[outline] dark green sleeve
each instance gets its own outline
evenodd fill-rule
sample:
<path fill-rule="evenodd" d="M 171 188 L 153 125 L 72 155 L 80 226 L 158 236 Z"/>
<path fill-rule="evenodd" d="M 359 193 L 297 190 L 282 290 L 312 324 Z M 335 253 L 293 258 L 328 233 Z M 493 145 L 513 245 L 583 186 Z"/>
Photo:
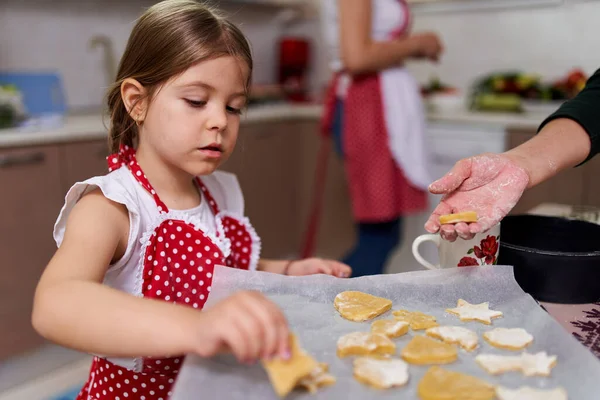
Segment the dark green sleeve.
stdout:
<path fill-rule="evenodd" d="M 547 123 L 555 119 L 562 118 L 567 118 L 575 121 L 587 132 L 591 140 L 591 150 L 589 156 L 584 162 L 587 161 L 600 152 L 600 68 L 594 74 L 587 82 L 585 88 L 574 98 L 566 102 L 555 112 L 546 119 L 540 126 L 538 131 L 542 129 Z"/>

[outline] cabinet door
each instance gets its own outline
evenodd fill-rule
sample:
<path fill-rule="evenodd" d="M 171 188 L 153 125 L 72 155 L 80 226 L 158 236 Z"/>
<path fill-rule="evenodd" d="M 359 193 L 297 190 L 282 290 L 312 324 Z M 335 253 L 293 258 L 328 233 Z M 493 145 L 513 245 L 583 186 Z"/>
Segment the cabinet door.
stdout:
<path fill-rule="evenodd" d="M 316 240 L 316 252 L 318 256 L 336 259 L 342 258 L 355 242 L 355 227 L 352 215 L 351 205 L 345 171 L 343 162 L 332 146 L 327 162 L 327 171 L 325 182 L 324 192 L 320 194 L 323 202 Z M 299 196 L 301 202 L 298 215 L 299 246 L 303 244 L 311 210 L 317 176 L 317 165 L 320 149 L 322 144 L 319 132 L 319 121 L 305 121 L 300 124 L 300 139 L 302 143 L 303 155 L 300 162 L 301 188 Z"/>
<path fill-rule="evenodd" d="M 298 202 L 298 165 L 301 154 L 294 122 L 245 124 L 240 131 L 240 138 L 235 151 L 221 169 L 236 174 L 244 194 L 245 202 L 245 212 L 262 240 L 262 255 L 266 258 L 280 258 L 295 253 L 297 246 L 298 227 L 296 220 L 296 210 Z"/>
<path fill-rule="evenodd" d="M 30 324 L 34 291 L 41 274 L 56 248 L 52 235 L 53 226 L 63 202 L 63 195 L 60 182 L 59 149 L 55 146 L 0 150 L 0 181 L 3 185 L 0 212 L 0 252 L 2 256 L 0 282 L 0 359 L 15 355 L 31 349 L 43 343 L 42 338 L 37 335 Z"/>
<path fill-rule="evenodd" d="M 62 163 L 63 173 L 63 190 L 65 194 L 74 183 L 85 180 L 94 176 L 107 174 L 108 170 L 106 159 L 108 152 L 108 145 L 106 140 L 101 140 L 97 141 L 83 142 L 65 144 L 61 146 L 63 165 Z"/>
<path fill-rule="evenodd" d="M 563 171 L 554 177 L 526 191 L 510 214 L 520 214 L 525 213 L 541 203 L 556 203 L 570 205 L 578 205 L 582 203 L 584 190 L 584 171 L 580 168 L 574 168 Z M 525 142 L 533 137 L 534 133 L 530 131 L 509 130 L 507 135 L 508 139 L 507 145 L 509 149 L 513 148 Z"/>
<path fill-rule="evenodd" d="M 584 177 L 584 185 L 583 190 L 584 194 L 583 196 L 582 205 L 587 206 L 600 207 L 600 186 L 598 178 L 600 175 L 600 156 L 595 157 L 579 168 L 582 170 Z"/>

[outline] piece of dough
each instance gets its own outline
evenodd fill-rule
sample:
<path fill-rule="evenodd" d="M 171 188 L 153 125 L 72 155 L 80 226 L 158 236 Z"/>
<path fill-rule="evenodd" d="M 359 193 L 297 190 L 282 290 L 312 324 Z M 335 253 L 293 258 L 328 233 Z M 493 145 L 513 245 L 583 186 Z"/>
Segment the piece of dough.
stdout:
<path fill-rule="evenodd" d="M 402 349 L 401 354 L 402 358 L 409 363 L 418 365 L 437 364 L 445 364 L 454 362 L 457 358 L 458 354 L 456 347 L 450 344 L 446 343 L 421 335 L 417 335 Z"/>
<path fill-rule="evenodd" d="M 412 330 L 423 330 L 440 325 L 436 321 L 436 317 L 416 311 L 412 312 L 405 310 L 397 310 L 392 313 L 396 320 L 408 322 Z"/>
<path fill-rule="evenodd" d="M 496 375 L 511 371 L 520 371 L 526 376 L 549 376 L 552 368 L 557 364 L 557 356 L 550 356 L 545 352 L 540 352 L 533 354 L 524 352 L 518 356 L 507 356 L 491 354 L 481 354 L 475 357 L 475 361 L 490 374 Z"/>
<path fill-rule="evenodd" d="M 338 294 L 334 300 L 334 306 L 342 317 L 351 321 L 360 322 L 367 321 L 380 315 L 391 309 L 392 305 L 392 301 L 387 299 L 375 296 L 365 293 L 357 291 L 346 291 Z"/>
<path fill-rule="evenodd" d="M 520 328 L 495 328 L 495 329 L 488 331 L 483 334 L 484 339 L 493 346 L 499 348 L 509 350 L 522 350 L 533 342 L 533 336 L 524 329 Z"/>
<path fill-rule="evenodd" d="M 468 211 L 466 212 L 462 212 L 460 213 L 443 215 L 439 217 L 439 221 L 441 225 L 448 224 L 454 224 L 460 222 L 473 223 L 478 221 L 478 217 L 476 212 L 472 211 Z"/>
<path fill-rule="evenodd" d="M 495 396 L 495 390 L 493 386 L 484 381 L 469 375 L 443 369 L 437 366 L 433 366 L 428 370 L 419 383 L 417 390 L 420 399 L 425 400 L 492 400 Z"/>
<path fill-rule="evenodd" d="M 526 386 L 513 390 L 500 386 L 495 389 L 499 400 L 568 400 L 567 392 L 561 387 L 549 390 L 536 389 Z"/>
<path fill-rule="evenodd" d="M 396 350 L 396 346 L 394 342 L 390 340 L 387 336 L 379 334 L 375 334 L 367 332 L 354 332 L 345 335 L 339 338 L 337 344 L 337 354 L 340 358 L 352 355 L 358 355 L 362 356 L 376 354 L 382 355 L 389 354 L 394 354 Z"/>
<path fill-rule="evenodd" d="M 454 326 L 440 326 L 427 329 L 425 333 L 429 336 L 442 340 L 447 343 L 459 345 L 466 350 L 471 351 L 475 349 L 478 344 L 478 335 L 473 331 L 464 327 Z"/>
<path fill-rule="evenodd" d="M 354 360 L 354 375 L 355 379 L 362 383 L 378 389 L 386 389 L 397 386 L 402 386 L 406 384 L 409 378 L 408 371 L 408 365 L 403 361 L 399 359 L 380 359 L 368 357 L 362 357 Z"/>
<path fill-rule="evenodd" d="M 378 320 L 373 322 L 371 326 L 371 333 L 377 333 L 382 334 L 390 338 L 396 338 L 401 336 L 407 333 L 409 328 L 409 323 L 404 321 L 394 320 Z"/>
<path fill-rule="evenodd" d="M 458 315 L 461 321 L 477 321 L 489 325 L 491 324 L 491 319 L 500 317 L 504 314 L 502 312 L 489 309 L 489 303 L 487 302 L 476 304 L 472 304 L 462 299 L 458 299 L 456 308 L 446 309 L 447 312 Z"/>
<path fill-rule="evenodd" d="M 279 397 L 284 397 L 295 388 L 300 379 L 307 376 L 318 367 L 318 363 L 309 355 L 304 352 L 301 347 L 296 336 L 292 334 L 290 338 L 290 348 L 291 358 L 287 360 L 276 358 L 272 360 L 264 361 L 262 363 L 269 377 L 271 383 L 275 391 Z"/>
<path fill-rule="evenodd" d="M 336 382 L 335 377 L 328 373 L 328 364 L 324 363 L 319 363 L 317 367 L 308 375 L 304 378 L 300 379 L 297 386 L 305 389 L 309 391 L 309 393 L 313 394 L 317 392 L 319 388 L 335 384 Z"/>

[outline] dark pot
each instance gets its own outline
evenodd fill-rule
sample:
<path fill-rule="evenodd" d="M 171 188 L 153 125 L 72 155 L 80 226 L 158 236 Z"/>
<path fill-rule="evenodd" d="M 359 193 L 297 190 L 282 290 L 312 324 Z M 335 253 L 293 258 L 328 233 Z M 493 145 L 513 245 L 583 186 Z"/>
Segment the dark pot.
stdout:
<path fill-rule="evenodd" d="M 600 225 L 562 218 L 530 215 L 507 216 L 501 223 L 500 248 L 498 264 L 514 266 L 515 278 L 523 290 L 539 301 L 558 303 L 579 304 L 597 302 L 600 298 Z"/>

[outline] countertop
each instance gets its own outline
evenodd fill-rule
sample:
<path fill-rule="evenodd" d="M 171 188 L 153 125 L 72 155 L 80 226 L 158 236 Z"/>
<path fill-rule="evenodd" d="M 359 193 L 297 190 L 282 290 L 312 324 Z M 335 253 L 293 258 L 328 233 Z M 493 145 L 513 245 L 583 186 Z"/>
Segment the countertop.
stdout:
<path fill-rule="evenodd" d="M 5 148 L 40 145 L 78 141 L 105 139 L 108 121 L 103 120 L 99 112 L 91 114 L 68 115 L 65 119 L 64 124 L 60 127 L 40 130 L 0 129 L 0 148 Z M 430 111 L 427 115 L 429 123 L 464 124 L 501 127 L 509 128 L 514 127 L 535 131 L 546 115 L 538 114 L 479 113 L 465 110 L 463 111 Z M 318 104 L 299 105 L 295 104 L 278 104 L 274 105 L 252 106 L 242 117 L 242 125 L 256 123 L 303 119 L 318 120 L 322 114 L 322 105 Z"/>

